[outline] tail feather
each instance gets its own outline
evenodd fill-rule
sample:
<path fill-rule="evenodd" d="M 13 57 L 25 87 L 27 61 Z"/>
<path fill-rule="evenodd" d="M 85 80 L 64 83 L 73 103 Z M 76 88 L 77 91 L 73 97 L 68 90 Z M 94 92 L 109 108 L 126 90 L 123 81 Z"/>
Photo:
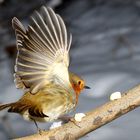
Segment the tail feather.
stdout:
<path fill-rule="evenodd" d="M 7 108 L 11 107 L 13 104 L 14 103 L 10 103 L 8 104 L 4 104 L 0 105 L 0 111 Z"/>

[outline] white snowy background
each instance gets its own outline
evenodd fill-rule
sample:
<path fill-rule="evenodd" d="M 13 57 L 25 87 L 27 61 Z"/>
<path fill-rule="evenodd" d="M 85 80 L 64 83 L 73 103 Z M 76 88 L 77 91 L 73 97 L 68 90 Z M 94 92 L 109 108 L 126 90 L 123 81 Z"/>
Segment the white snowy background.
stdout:
<path fill-rule="evenodd" d="M 72 0 L 55 9 L 62 16 L 66 23 L 70 32 L 73 34 L 73 42 L 71 52 L 71 63 L 70 70 L 82 76 L 86 80 L 86 84 L 92 88 L 89 90 L 84 90 L 80 97 L 77 112 L 86 112 L 99 106 L 104 104 L 105 102 L 109 101 L 109 97 L 112 92 L 118 91 L 123 92 L 139 84 L 140 82 L 140 0 L 126 0 L 128 1 L 114 0 L 110 1 L 104 0 Z M 85 136 L 80 140 L 133 140 L 140 140 L 140 108 L 135 110 Z M 5 46 L 9 44 L 15 42 L 15 37 L 8 35 L 7 29 L 0 25 L 0 32 L 1 36 L 0 45 L 0 103 L 6 103 L 15 101 L 22 96 L 22 91 L 16 89 L 13 80 L 13 64 L 14 60 L 8 58 L 7 54 L 5 52 Z M 9 138 L 25 136 L 31 134 L 36 133 L 36 128 L 32 122 L 24 121 L 20 115 L 13 113 L 9 114 L 4 111 L 0 112 L 0 140 L 8 140 Z M 51 123 L 39 123 L 39 126 L 44 129 L 48 129 Z M 26 20 L 23 21 L 27 24 Z"/>

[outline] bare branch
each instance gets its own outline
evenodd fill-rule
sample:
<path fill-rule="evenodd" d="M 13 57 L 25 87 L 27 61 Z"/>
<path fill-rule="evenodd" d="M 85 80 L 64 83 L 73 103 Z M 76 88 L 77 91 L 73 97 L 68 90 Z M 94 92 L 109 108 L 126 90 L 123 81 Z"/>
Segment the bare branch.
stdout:
<path fill-rule="evenodd" d="M 70 122 L 58 128 L 51 130 L 46 131 L 41 134 L 43 135 L 36 134 L 29 136 L 28 136 L 21 138 L 15 139 L 18 140 L 44 140 L 42 139 L 49 140 L 73 140 L 77 139 L 98 128 L 108 123 L 126 113 L 134 109 L 139 106 L 140 106 L 140 85 L 136 87 L 123 94 L 122 98 L 114 101 L 110 101 L 102 106 L 97 108 L 92 111 L 88 112 L 81 122 L 75 122 L 78 124 L 76 125 L 72 122 Z"/>

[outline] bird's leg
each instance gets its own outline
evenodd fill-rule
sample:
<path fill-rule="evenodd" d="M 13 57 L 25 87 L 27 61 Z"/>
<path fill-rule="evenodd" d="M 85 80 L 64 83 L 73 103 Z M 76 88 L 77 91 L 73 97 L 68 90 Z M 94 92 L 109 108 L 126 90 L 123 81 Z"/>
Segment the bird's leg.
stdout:
<path fill-rule="evenodd" d="M 64 116 L 60 116 L 58 119 L 62 120 L 64 123 L 68 123 L 71 119 L 73 117 L 66 115 L 62 115 Z"/>
<path fill-rule="evenodd" d="M 33 120 L 36 127 L 37 129 L 37 131 L 41 136 L 42 132 L 42 131 L 38 126 L 37 122 L 33 119 L 31 120 Z"/>
<path fill-rule="evenodd" d="M 64 116 L 60 116 L 59 119 L 63 121 L 64 123 L 68 123 L 69 121 L 73 123 L 78 127 L 80 127 L 77 123 L 73 117 L 66 115 L 62 115 Z"/>

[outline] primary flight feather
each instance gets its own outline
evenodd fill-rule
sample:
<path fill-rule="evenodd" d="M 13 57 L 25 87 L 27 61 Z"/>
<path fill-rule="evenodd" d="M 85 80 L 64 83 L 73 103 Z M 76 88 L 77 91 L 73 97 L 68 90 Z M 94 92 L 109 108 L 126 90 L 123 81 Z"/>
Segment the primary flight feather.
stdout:
<path fill-rule="evenodd" d="M 12 23 L 13 27 L 15 30 L 17 41 L 17 47 L 18 51 L 16 63 L 15 68 L 15 81 L 17 88 L 25 88 L 29 89 L 32 93 L 36 93 L 40 89 L 46 85 L 52 82 L 57 84 L 60 82 L 56 79 L 61 79 L 62 82 L 67 82 L 65 83 L 70 84 L 69 81 L 69 75 L 68 71 L 69 61 L 69 52 L 72 38 L 70 34 L 69 38 L 67 32 L 65 25 L 63 21 L 59 15 L 55 14 L 51 8 L 42 7 L 40 11 L 41 12 L 35 12 L 31 18 L 31 23 L 26 30 L 24 27 L 17 18 L 13 18 Z"/>

